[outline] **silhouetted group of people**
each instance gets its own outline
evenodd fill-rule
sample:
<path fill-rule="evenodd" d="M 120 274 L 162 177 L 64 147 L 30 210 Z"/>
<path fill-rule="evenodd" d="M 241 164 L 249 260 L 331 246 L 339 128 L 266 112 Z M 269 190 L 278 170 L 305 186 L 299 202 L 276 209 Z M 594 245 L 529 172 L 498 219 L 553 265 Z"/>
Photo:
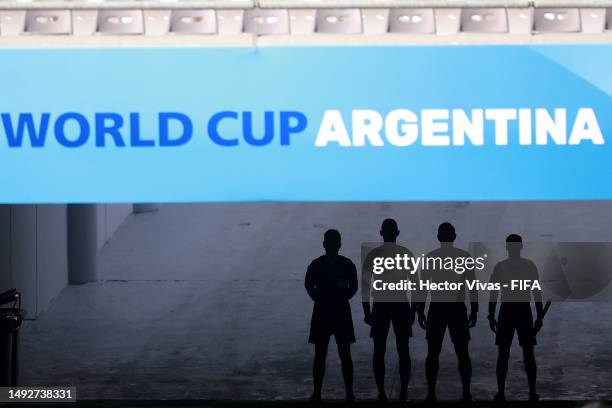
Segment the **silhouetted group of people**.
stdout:
<path fill-rule="evenodd" d="M 388 334 L 393 326 L 399 362 L 400 389 L 399 401 L 407 401 L 411 366 L 409 342 L 415 320 L 425 330 L 428 349 L 425 366 L 428 393 L 425 401 L 432 403 L 436 402 L 436 384 L 439 367 L 439 357 L 447 328 L 457 356 L 462 388 L 462 402 L 472 402 L 471 390 L 472 365 L 469 353 L 470 329 L 476 325 L 478 312 L 478 295 L 476 289 L 468 289 L 468 285 L 461 285 L 462 289 L 458 291 L 431 290 L 379 292 L 371 290 L 371 273 L 368 269 L 373 259 L 382 257 L 413 256 L 409 249 L 396 243 L 400 232 L 395 219 L 385 219 L 379 231 L 384 243 L 369 252 L 362 266 L 362 302 L 365 322 L 369 327 L 373 345 L 372 365 L 377 389 L 379 402 L 388 402 L 385 387 L 385 357 Z M 312 261 L 306 272 L 305 287 L 314 304 L 308 341 L 316 346 L 313 368 L 314 391 L 311 398 L 312 403 L 322 403 L 322 387 L 329 341 L 333 334 L 336 340 L 346 391 L 347 403 L 355 400 L 353 389 L 353 365 L 350 347 L 356 340 L 349 301 L 358 291 L 357 268 L 351 260 L 339 254 L 341 246 L 341 234 L 336 230 L 330 229 L 324 233 L 323 246 L 326 254 Z M 529 401 L 534 402 L 539 399 L 536 389 L 536 364 L 534 352 L 537 331 L 542 327 L 544 313 L 541 291 L 536 289 L 522 291 L 518 300 L 508 284 L 511 280 L 538 280 L 538 272 L 534 262 L 521 257 L 522 241 L 520 236 L 513 234 L 506 238 L 507 258 L 496 265 L 488 282 L 498 283 L 501 290 L 490 290 L 488 313 L 489 326 L 495 335 L 499 353 L 496 368 L 498 391 L 494 398 L 496 402 L 505 402 L 505 386 L 510 350 L 515 331 L 522 347 L 529 388 Z M 459 283 L 476 279 L 474 268 L 468 268 L 460 273 L 444 268 L 424 269 L 416 273 L 387 267 L 384 273 L 393 275 L 390 280 L 427 280 L 438 283 L 447 282 Z M 470 257 L 468 252 L 455 247 L 456 234 L 454 226 L 446 222 L 439 226 L 437 236 L 440 246 L 425 256 L 456 259 Z M 537 316 L 534 323 L 530 303 L 533 298 Z M 496 317 L 498 299 L 501 303 Z"/>

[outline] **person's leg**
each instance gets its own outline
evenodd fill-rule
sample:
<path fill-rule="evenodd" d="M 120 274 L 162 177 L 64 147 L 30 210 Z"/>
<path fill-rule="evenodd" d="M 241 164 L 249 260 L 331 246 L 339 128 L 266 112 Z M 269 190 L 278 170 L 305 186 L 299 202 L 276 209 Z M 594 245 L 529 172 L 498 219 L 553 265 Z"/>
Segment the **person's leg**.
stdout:
<path fill-rule="evenodd" d="M 529 392 L 530 400 L 534 401 L 539 399 L 536 390 L 536 386 L 537 368 L 534 351 L 534 345 L 524 345 L 523 348 L 523 354 L 525 370 L 527 375 L 528 380 Z"/>
<path fill-rule="evenodd" d="M 500 344 L 498 347 L 498 356 L 496 370 L 497 381 L 498 391 L 497 395 L 495 396 L 495 400 L 501 402 L 505 400 L 505 385 L 508 368 L 508 365 L 510 353 L 510 344 Z"/>
<path fill-rule="evenodd" d="M 410 376 L 411 368 L 411 361 L 409 351 L 409 343 L 407 338 L 405 339 L 396 337 L 396 343 L 399 360 L 400 386 L 400 400 L 405 401 L 407 398 L 407 393 Z"/>
<path fill-rule="evenodd" d="M 310 401 L 315 402 L 319 402 L 321 399 L 321 394 L 323 379 L 325 371 L 325 363 L 327 354 L 328 346 L 328 341 L 320 341 L 315 344 L 315 354 L 313 366 L 313 375 L 314 391 Z"/>
<path fill-rule="evenodd" d="M 496 344 L 498 347 L 498 355 L 496 369 L 498 392 L 493 399 L 498 402 L 503 402 L 506 400 L 505 393 L 505 387 L 511 347 L 516 329 L 517 331 L 516 318 L 513 309 L 509 309 L 507 304 L 502 304 L 498 317 L 498 321 L 496 337 Z M 521 339 L 519 330 L 519 342 Z"/>
<path fill-rule="evenodd" d="M 375 380 L 378 392 L 378 400 L 382 402 L 388 401 L 385 391 L 385 359 L 387 338 L 390 327 L 391 321 L 388 311 L 387 305 L 383 304 L 375 304 L 372 311 L 373 317 L 373 322 L 371 334 L 374 345 L 374 349 L 372 363 Z"/>
<path fill-rule="evenodd" d="M 453 343 L 458 362 L 458 370 L 461 378 L 462 386 L 462 399 L 465 401 L 471 401 L 471 389 L 472 366 L 471 359 L 469 355 L 469 345 L 470 337 L 469 326 L 467 310 L 464 304 L 450 306 L 453 308 L 449 310 L 449 322 L 448 326 L 451 339 Z"/>
<path fill-rule="evenodd" d="M 431 335 L 428 339 L 428 351 L 426 359 L 426 375 L 428 391 L 427 400 L 433 403 L 436 399 L 436 384 L 439 367 L 439 357 L 441 350 L 443 337 L 432 338 Z"/>
<path fill-rule="evenodd" d="M 374 343 L 373 364 L 373 370 L 376 384 L 378 392 L 378 400 L 385 400 L 387 399 L 385 391 L 385 361 L 386 345 L 387 337 L 381 334 L 374 337 L 373 339 Z"/>
<path fill-rule="evenodd" d="M 463 400 L 471 400 L 471 394 L 470 387 L 471 389 L 472 366 L 471 359 L 469 355 L 469 341 L 455 341 L 454 344 L 454 348 L 457 356 L 458 362 L 458 366 L 462 384 Z"/>
<path fill-rule="evenodd" d="M 398 314 L 394 316 L 393 323 L 397 351 L 399 359 L 400 389 L 399 400 L 403 401 L 407 400 L 407 393 L 411 369 L 411 362 L 409 350 L 409 341 L 411 332 L 409 316 L 410 311 L 409 308 L 398 308 Z"/>
<path fill-rule="evenodd" d="M 536 383 L 537 369 L 534 351 L 534 348 L 537 343 L 535 333 L 533 327 L 533 319 L 530 308 L 526 305 L 526 311 L 518 317 L 517 332 L 520 346 L 522 347 L 524 366 L 527 375 L 529 390 L 529 401 L 533 402 L 538 401 L 539 397 L 536 392 Z"/>
<path fill-rule="evenodd" d="M 354 401 L 353 384 L 353 365 L 350 348 L 350 343 L 338 343 L 338 351 L 341 363 L 343 377 L 345 385 L 347 402 L 351 402 Z"/>

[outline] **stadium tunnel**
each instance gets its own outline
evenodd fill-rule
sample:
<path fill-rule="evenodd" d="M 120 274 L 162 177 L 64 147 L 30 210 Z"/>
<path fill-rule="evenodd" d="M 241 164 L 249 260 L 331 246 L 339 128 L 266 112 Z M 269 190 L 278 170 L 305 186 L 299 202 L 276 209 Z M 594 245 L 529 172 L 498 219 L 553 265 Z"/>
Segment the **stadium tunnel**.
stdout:
<path fill-rule="evenodd" d="M 343 253 L 357 262 L 363 238 L 377 239 L 379 221 L 388 216 L 398 217 L 404 236 L 427 234 L 435 239 L 433 229 L 441 220 L 456 219 L 462 236 L 501 239 L 511 230 L 525 231 L 526 240 L 611 240 L 609 201 L 554 202 L 247 203 L 218 203 L 162 206 L 158 212 L 151 204 L 96 204 L 40 205 L 6 204 L 0 206 L 0 291 L 16 288 L 21 292 L 27 317 L 38 320 L 24 324 L 23 376 L 30 385 L 42 385 L 58 379 L 77 386 L 85 399 L 128 398 L 302 399 L 310 390 L 311 350 L 304 335 L 311 303 L 303 289 L 303 275 L 308 258 L 320 254 L 323 229 L 336 226 L 343 232 Z M 357 45 L 612 43 L 612 2 L 608 0 L 573 1 L 561 0 L 438 0 L 427 2 L 420 0 L 272 0 L 106 1 L 0 0 L 0 48 L 106 47 L 110 48 L 228 46 L 256 47 L 280 45 Z M 605 373 L 612 363 L 608 333 L 594 328 L 593 315 L 609 322 L 611 308 L 590 308 L 586 305 L 563 305 L 553 312 L 542 335 L 542 355 L 547 359 L 542 378 L 544 392 L 564 398 L 611 396 Z M 482 312 L 475 335 L 474 352 L 478 376 L 488 371 L 494 346 Z M 370 373 L 370 347 L 366 326 L 359 324 L 356 369 Z M 100 258 L 106 245 L 108 266 L 115 256 L 129 258 L 131 263 L 116 264 L 112 282 L 81 285 L 107 279 L 101 272 Z M 456 382 L 454 368 L 445 367 L 440 387 L 454 397 Z M 482 376 L 474 390 L 478 399 L 488 394 L 495 378 Z M 148 237 L 147 252 L 134 254 L 119 245 L 135 242 Z M 414 344 L 415 367 L 423 367 L 424 343 L 421 339 Z M 371 378 L 356 378 L 363 387 L 361 398 L 371 398 Z M 132 224 L 122 239 L 116 239 L 135 213 L 149 212 Z M 522 390 L 523 376 L 514 374 L 510 390 Z M 420 397 L 425 391 L 423 381 L 414 383 L 415 395 Z M 330 386 L 340 390 L 339 375 L 330 374 Z M 160 254 L 158 242 L 172 243 Z M 183 253 L 194 257 L 175 263 Z M 219 296 L 231 290 L 236 296 Z"/>
<path fill-rule="evenodd" d="M 208 45 L 223 46 L 248 46 L 318 44 L 333 45 L 352 44 L 489 44 L 589 42 L 606 43 L 612 39 L 612 3 L 608 0 L 570 1 L 542 0 L 464 0 L 423 2 L 415 0 L 312 1 L 308 0 L 176 1 L 35 1 L 1 0 L 0 5 L 0 48 L 86 46 L 98 47 Z M 7 205 L 0 206 L 0 290 L 17 287 L 23 294 L 24 307 L 32 318 L 40 314 L 66 285 L 98 281 L 97 261 L 99 252 L 121 223 L 139 205 Z"/>
<path fill-rule="evenodd" d="M 134 212 L 141 212 L 154 210 L 156 206 L 148 204 L 102 204 L 98 205 L 0 205 L 0 287 L 1 292 L 15 287 L 21 292 L 23 309 L 27 312 L 27 318 L 35 318 L 46 309 L 54 298 L 69 284 L 82 284 L 99 280 L 98 257 L 104 245 L 113 235 L 125 218 Z"/>

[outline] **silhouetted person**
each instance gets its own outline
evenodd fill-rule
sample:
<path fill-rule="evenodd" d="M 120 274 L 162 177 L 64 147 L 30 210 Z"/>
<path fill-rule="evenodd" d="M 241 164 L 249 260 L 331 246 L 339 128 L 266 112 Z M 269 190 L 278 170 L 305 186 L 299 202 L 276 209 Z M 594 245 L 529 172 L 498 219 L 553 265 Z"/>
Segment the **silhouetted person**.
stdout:
<path fill-rule="evenodd" d="M 534 347 L 536 343 L 536 333 L 543 325 L 543 314 L 542 295 L 540 290 L 530 289 L 522 290 L 512 289 L 511 280 L 523 280 L 533 282 L 538 280 L 538 273 L 536 265 L 530 260 L 521 257 L 521 251 L 523 249 L 522 238 L 514 233 L 506 238 L 506 248 L 508 252 L 508 258 L 498 263 L 495 267 L 489 282 L 500 284 L 500 291 L 490 291 L 489 310 L 488 317 L 491 329 L 496 335 L 496 344 L 498 348 L 498 357 L 496 371 L 497 376 L 498 392 L 494 399 L 499 402 L 505 402 L 505 383 L 511 346 L 515 331 L 517 332 L 519 343 L 523 350 L 524 366 L 528 377 L 529 393 L 529 401 L 534 402 L 540 399 L 536 392 L 536 374 L 537 370 L 534 352 Z M 534 325 L 530 302 L 533 297 L 537 314 L 537 318 Z M 501 303 L 497 321 L 495 317 L 497 300 L 500 296 L 501 291 Z"/>
<path fill-rule="evenodd" d="M 309 342 L 315 344 L 315 354 L 313 368 L 314 391 L 310 402 L 317 403 L 321 402 L 321 390 L 329 341 L 331 336 L 335 337 L 341 362 L 346 391 L 346 398 L 348 402 L 354 401 L 353 386 L 353 365 L 350 350 L 350 344 L 355 342 L 355 337 L 349 300 L 357 291 L 357 275 L 356 268 L 352 261 L 338 253 L 341 246 L 341 237 L 338 231 L 331 229 L 325 232 L 323 244 L 326 254 L 311 262 L 307 270 L 305 281 L 306 290 L 314 302 L 309 338 Z"/>
<path fill-rule="evenodd" d="M 409 349 L 409 339 L 412 335 L 412 325 L 414 321 L 414 315 L 406 291 L 376 291 L 371 288 L 373 278 L 390 283 L 400 282 L 402 280 L 414 280 L 413 275 L 406 269 L 399 270 L 386 268 L 382 274 L 373 274 L 373 268 L 374 260 L 382 258 L 394 258 L 398 255 L 412 258 L 413 254 L 406 248 L 395 243 L 400 232 L 394 219 L 385 219 L 382 224 L 380 233 L 385 243 L 369 252 L 363 266 L 362 301 L 366 324 L 371 326 L 370 336 L 374 341 L 373 370 L 378 391 L 378 400 L 385 403 L 387 399 L 385 391 L 385 356 L 387 339 L 391 324 L 394 331 L 397 351 L 399 358 L 400 384 L 400 401 L 407 401 L 407 389 L 410 376 L 411 364 Z"/>
<path fill-rule="evenodd" d="M 458 364 L 462 385 L 462 400 L 468 402 L 472 400 L 470 391 L 472 368 L 468 347 L 470 338 L 469 328 L 474 327 L 477 321 L 478 303 L 478 298 L 476 290 L 468 291 L 465 281 L 475 280 L 474 268 L 463 268 L 460 272 L 458 268 L 448 268 L 444 267 L 445 262 L 439 263 L 434 260 L 453 258 L 453 265 L 460 265 L 459 259 L 472 257 L 467 251 L 453 247 L 456 236 L 454 227 L 449 223 L 443 223 L 439 226 L 437 237 L 440 243 L 440 247 L 425 256 L 429 263 L 421 271 L 421 280 L 439 283 L 450 282 L 458 283 L 463 282 L 460 290 L 452 291 L 431 290 L 423 292 L 421 302 L 417 308 L 419 325 L 426 330 L 426 336 L 428 344 L 428 353 L 426 359 L 426 374 L 428 390 L 427 402 L 436 402 L 436 384 L 439 367 L 439 358 L 447 326 L 458 360 Z M 469 292 L 471 310 L 468 318 L 466 303 L 466 291 Z M 425 304 L 429 292 L 430 302 L 426 319 L 425 314 Z"/>

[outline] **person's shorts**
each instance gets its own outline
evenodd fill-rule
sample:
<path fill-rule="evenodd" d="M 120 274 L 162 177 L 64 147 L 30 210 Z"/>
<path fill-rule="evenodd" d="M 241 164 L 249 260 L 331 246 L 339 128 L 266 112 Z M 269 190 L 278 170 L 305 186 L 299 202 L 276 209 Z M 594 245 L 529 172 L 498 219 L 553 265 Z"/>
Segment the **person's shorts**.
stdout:
<path fill-rule="evenodd" d="M 407 340 L 412 336 L 411 311 L 409 302 L 374 302 L 372 309 L 372 324 L 370 332 L 370 337 L 386 341 L 391 326 L 392 324 L 396 340 L 406 339 Z"/>
<path fill-rule="evenodd" d="M 532 312 L 528 304 L 516 303 L 514 304 L 505 304 L 501 306 L 498 318 L 498 322 L 496 338 L 496 345 L 501 346 L 511 346 L 513 339 L 515 331 L 518 336 L 520 347 L 537 345 L 536 337 L 534 329 Z"/>
<path fill-rule="evenodd" d="M 356 342 L 350 307 L 347 301 L 346 304 L 328 305 L 321 305 L 315 304 L 313 311 L 308 342 L 313 344 L 322 343 L 328 343 L 331 336 L 334 336 L 337 344 L 344 344 Z"/>
<path fill-rule="evenodd" d="M 426 337 L 428 341 L 438 342 L 442 343 L 447 327 L 450 334 L 451 339 L 453 343 L 459 344 L 463 342 L 467 342 L 471 339 L 469 329 L 469 324 L 466 305 L 462 303 L 432 303 L 429 308 L 427 319 Z"/>

